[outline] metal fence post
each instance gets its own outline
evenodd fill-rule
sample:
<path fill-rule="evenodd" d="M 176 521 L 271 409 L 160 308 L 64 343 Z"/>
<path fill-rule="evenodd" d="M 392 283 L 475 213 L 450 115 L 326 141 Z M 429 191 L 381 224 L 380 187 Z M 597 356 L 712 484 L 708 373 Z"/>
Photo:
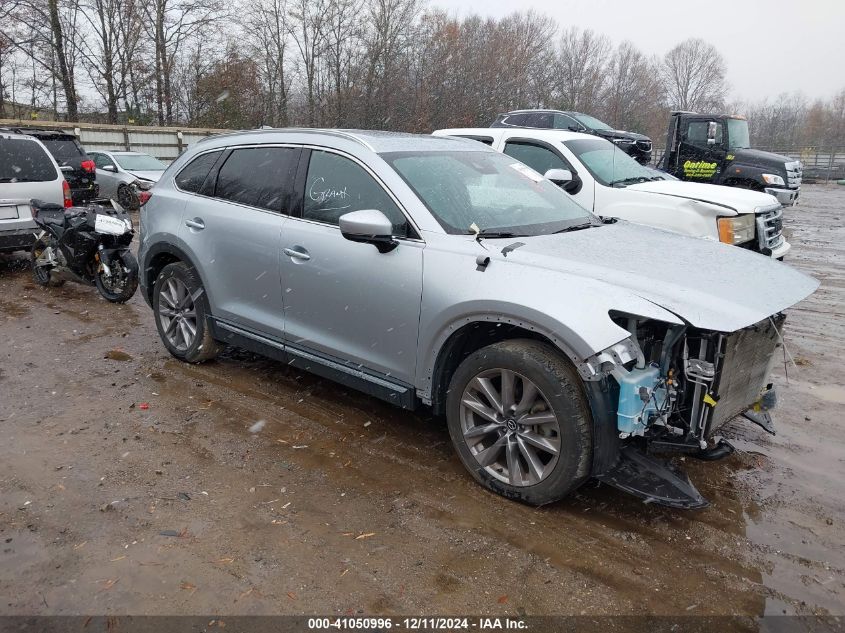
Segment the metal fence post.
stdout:
<path fill-rule="evenodd" d="M 832 148 L 830 152 L 828 164 L 826 183 L 829 183 L 834 162 L 835 148 Z"/>

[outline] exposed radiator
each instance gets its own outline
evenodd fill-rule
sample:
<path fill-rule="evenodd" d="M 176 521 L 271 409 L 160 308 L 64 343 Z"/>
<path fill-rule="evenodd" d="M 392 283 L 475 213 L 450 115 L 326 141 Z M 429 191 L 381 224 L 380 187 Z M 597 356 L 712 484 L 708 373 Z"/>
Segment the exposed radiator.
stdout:
<path fill-rule="evenodd" d="M 713 407 L 707 434 L 711 434 L 729 420 L 743 413 L 758 400 L 763 389 L 766 385 L 775 359 L 775 351 L 779 346 L 780 332 L 784 320 L 782 316 L 771 320 L 767 319 L 747 328 L 733 333 L 724 337 L 722 347 L 722 358 L 717 367 L 717 378 L 714 390 L 718 397 L 718 404 Z"/>

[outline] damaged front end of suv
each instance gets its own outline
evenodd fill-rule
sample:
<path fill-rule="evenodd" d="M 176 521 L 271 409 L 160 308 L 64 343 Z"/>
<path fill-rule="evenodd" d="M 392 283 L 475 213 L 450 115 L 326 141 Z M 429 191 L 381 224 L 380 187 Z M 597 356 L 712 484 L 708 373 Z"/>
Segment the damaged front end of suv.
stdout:
<path fill-rule="evenodd" d="M 785 318 L 784 313 L 777 313 L 754 324 L 730 333 L 704 330 L 685 324 L 677 325 L 620 314 L 610 315 L 614 322 L 630 332 L 629 338 L 587 359 L 578 368 L 586 384 L 601 385 L 601 389 L 588 389 L 597 411 L 596 399 L 605 399 L 605 442 L 615 443 L 618 450 L 615 463 L 596 475 L 599 480 L 655 503 L 682 508 L 700 508 L 709 505 L 685 475 L 653 455 L 679 453 L 706 460 L 721 459 L 734 451 L 731 443 L 717 436 L 719 429 L 731 419 L 742 416 L 771 433 L 775 433 L 769 409 L 775 404 L 775 393 L 769 377 L 783 343 L 781 334 Z"/>

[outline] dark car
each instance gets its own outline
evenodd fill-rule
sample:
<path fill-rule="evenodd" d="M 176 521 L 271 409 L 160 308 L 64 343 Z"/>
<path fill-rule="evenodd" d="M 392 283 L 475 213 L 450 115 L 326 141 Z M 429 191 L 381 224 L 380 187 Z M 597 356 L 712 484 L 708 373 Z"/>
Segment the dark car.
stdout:
<path fill-rule="evenodd" d="M 75 135 L 61 130 L 55 130 L 32 128 L 15 128 L 14 132 L 35 137 L 42 143 L 57 162 L 61 171 L 71 190 L 72 201 L 74 205 L 83 205 L 97 197 L 99 190 L 96 180 L 96 165 L 89 157 Z"/>
<path fill-rule="evenodd" d="M 596 135 L 611 141 L 641 164 L 646 165 L 650 163 L 652 154 L 652 142 L 650 138 L 642 134 L 614 129 L 607 124 L 591 116 L 579 112 L 552 110 L 532 109 L 513 111 L 499 115 L 490 127 L 515 127 L 561 129 Z"/>

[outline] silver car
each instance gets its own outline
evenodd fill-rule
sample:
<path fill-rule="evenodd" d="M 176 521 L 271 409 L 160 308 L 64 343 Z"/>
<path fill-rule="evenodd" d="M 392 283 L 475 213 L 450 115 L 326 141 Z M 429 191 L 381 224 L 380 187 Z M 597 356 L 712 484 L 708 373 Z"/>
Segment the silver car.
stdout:
<path fill-rule="evenodd" d="M 124 207 L 128 209 L 137 209 L 139 205 L 139 193 L 150 189 L 159 179 L 168 165 L 154 157 L 144 153 L 128 151 L 106 151 L 96 150 L 87 152 L 88 156 L 95 162 L 97 179 L 100 197 L 117 200 Z"/>
<path fill-rule="evenodd" d="M 648 455 L 649 448 L 712 459 L 730 453 L 730 446 L 710 439 L 726 421 L 747 413 L 756 423 L 770 428 L 768 375 L 781 342 L 782 311 L 813 292 L 818 282 L 786 265 L 743 249 L 590 215 L 551 182 L 523 164 L 472 141 L 401 134 L 302 129 L 241 132 L 198 141 L 168 168 L 141 210 L 140 281 L 164 345 L 173 356 L 187 362 L 207 361 L 226 343 L 247 348 L 410 409 L 425 407 L 445 416 L 456 451 L 471 475 L 490 490 L 528 503 L 543 504 L 562 498 L 592 476 L 656 502 L 678 507 L 701 507 L 707 503 L 684 476 Z"/>

